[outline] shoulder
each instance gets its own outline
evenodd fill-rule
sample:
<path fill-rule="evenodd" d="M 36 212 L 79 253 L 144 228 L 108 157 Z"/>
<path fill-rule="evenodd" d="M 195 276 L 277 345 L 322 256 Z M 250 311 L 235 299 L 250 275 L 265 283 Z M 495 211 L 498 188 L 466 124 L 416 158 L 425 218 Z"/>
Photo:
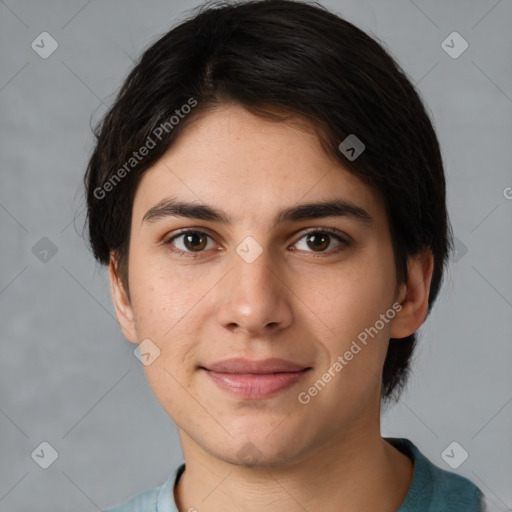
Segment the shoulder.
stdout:
<path fill-rule="evenodd" d="M 404 439 L 387 439 L 394 446 L 412 459 L 414 464 L 413 475 L 409 490 L 405 499 L 398 512 L 406 512 L 420 510 L 424 511 L 449 512 L 456 510 L 462 512 L 480 512 L 484 510 L 482 502 L 483 496 L 479 488 L 467 478 L 440 468 L 428 460 L 411 441 Z"/>
<path fill-rule="evenodd" d="M 139 494 L 127 501 L 112 508 L 102 511 L 105 512 L 157 512 L 157 503 L 160 487 L 154 487 Z"/>
<path fill-rule="evenodd" d="M 482 501 L 483 497 L 482 493 L 476 485 L 466 478 L 454 473 L 446 471 L 436 466 L 429 462 L 433 485 L 432 502 L 431 506 L 433 510 L 439 510 L 442 505 L 448 510 L 465 510 L 478 512 L 482 510 L 483 505 Z"/>
<path fill-rule="evenodd" d="M 116 506 L 101 512 L 178 512 L 174 502 L 173 491 L 174 485 L 185 469 L 185 464 L 183 463 L 174 470 L 163 484 L 145 491 L 133 497 L 129 500 Z"/>

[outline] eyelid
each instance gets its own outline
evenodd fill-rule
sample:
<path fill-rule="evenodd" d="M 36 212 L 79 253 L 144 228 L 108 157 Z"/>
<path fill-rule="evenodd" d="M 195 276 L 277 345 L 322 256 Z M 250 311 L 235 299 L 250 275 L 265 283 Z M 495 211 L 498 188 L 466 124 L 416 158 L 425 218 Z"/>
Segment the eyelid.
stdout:
<path fill-rule="evenodd" d="M 310 234 L 321 233 L 326 233 L 331 236 L 337 239 L 340 244 L 340 246 L 334 248 L 327 251 L 303 251 L 316 256 L 327 256 L 335 254 L 341 250 L 344 246 L 348 246 L 352 244 L 352 240 L 351 237 L 342 232 L 335 228 L 325 227 L 313 227 L 301 232 L 299 237 L 296 241 L 292 246 L 296 244 L 306 236 Z"/>
<path fill-rule="evenodd" d="M 208 236 L 208 237 L 213 238 L 213 237 L 206 228 L 199 228 L 187 227 L 171 233 L 167 234 L 163 238 L 163 242 L 168 242 L 175 238 L 181 235 L 192 233 L 197 233 Z"/>
<path fill-rule="evenodd" d="M 214 237 L 207 232 L 204 228 L 185 228 L 169 236 L 164 237 L 163 242 L 164 244 L 169 246 L 173 252 L 189 257 L 195 258 L 200 257 L 200 255 L 207 252 L 206 250 L 196 252 L 192 251 L 184 251 L 173 246 L 172 241 L 181 236 L 191 233 L 203 235 L 214 241 Z M 335 228 L 325 227 L 313 227 L 300 232 L 300 236 L 297 239 L 291 246 L 295 245 L 306 236 L 310 234 L 321 233 L 326 233 L 336 238 L 341 245 L 349 246 L 352 242 L 351 237 L 341 232 Z M 334 254 L 340 250 L 339 247 L 326 251 L 304 251 L 317 256 Z"/>
<path fill-rule="evenodd" d="M 300 232 L 300 236 L 298 240 L 311 233 L 326 233 L 334 235 L 340 239 L 348 243 L 352 239 L 348 235 L 335 228 L 327 227 L 312 227 Z"/>
<path fill-rule="evenodd" d="M 171 251 L 179 254 L 184 255 L 195 258 L 203 253 L 208 252 L 204 250 L 196 252 L 192 251 L 186 251 L 179 249 L 174 246 L 172 242 L 178 237 L 192 233 L 193 234 L 199 234 L 205 236 L 215 242 L 214 237 L 207 232 L 204 228 L 183 228 L 177 232 L 166 236 L 162 239 L 162 243 L 170 248 Z"/>

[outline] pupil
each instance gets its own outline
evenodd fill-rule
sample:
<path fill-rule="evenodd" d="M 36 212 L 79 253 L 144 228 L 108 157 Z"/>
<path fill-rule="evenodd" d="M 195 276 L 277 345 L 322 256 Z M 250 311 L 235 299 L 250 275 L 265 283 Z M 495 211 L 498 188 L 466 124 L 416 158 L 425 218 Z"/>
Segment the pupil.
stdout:
<path fill-rule="evenodd" d="M 196 233 L 192 233 L 194 234 L 187 234 L 185 238 L 185 244 L 189 250 L 194 250 L 194 251 L 203 249 L 206 245 L 205 241 L 205 237 L 203 237 Z M 203 243 L 200 242 L 201 239 L 203 239 Z"/>
<path fill-rule="evenodd" d="M 327 248 L 329 244 L 328 236 L 324 234 L 318 235 L 320 234 L 311 234 L 308 239 L 308 244 L 312 243 L 314 245 L 309 247 L 316 249 L 322 249 L 320 250 Z"/>

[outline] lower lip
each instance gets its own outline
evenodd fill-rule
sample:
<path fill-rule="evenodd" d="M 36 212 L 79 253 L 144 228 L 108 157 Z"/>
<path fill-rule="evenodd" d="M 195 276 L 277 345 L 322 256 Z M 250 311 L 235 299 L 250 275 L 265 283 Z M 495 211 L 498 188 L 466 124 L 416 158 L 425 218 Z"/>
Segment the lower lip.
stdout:
<path fill-rule="evenodd" d="M 296 372 L 277 373 L 269 374 L 243 374 L 219 373 L 208 370 L 204 370 L 211 379 L 222 389 L 240 398 L 247 399 L 260 399 L 270 397 L 291 386 L 303 378 L 309 369 Z"/>

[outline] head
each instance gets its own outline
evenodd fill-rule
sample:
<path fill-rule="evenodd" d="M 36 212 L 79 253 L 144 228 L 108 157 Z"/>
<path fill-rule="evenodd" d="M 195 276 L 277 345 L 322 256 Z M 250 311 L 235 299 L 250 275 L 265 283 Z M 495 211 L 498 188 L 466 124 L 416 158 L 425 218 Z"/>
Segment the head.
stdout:
<path fill-rule="evenodd" d="M 146 50 L 123 84 L 117 99 L 96 130 L 96 144 L 85 176 L 90 240 L 95 257 L 109 268 L 115 307 L 124 334 L 135 344 L 149 338 L 161 353 L 144 371 L 160 403 L 189 437 L 203 440 L 206 449 L 221 451 L 236 434 L 243 441 L 257 425 L 278 426 L 287 412 L 296 412 L 274 435 L 276 453 L 292 458 L 296 451 L 281 448 L 290 431 L 300 430 L 304 445 L 312 446 L 314 437 L 336 417 L 335 426 L 346 428 L 374 412 L 376 400 L 397 398 L 406 382 L 418 330 L 438 294 L 452 237 L 446 209 L 443 165 L 437 137 L 417 91 L 395 61 L 374 38 L 318 5 L 281 0 L 208 4 L 162 37 Z M 290 393 L 306 390 L 332 366 L 337 356 L 352 350 L 353 357 L 308 404 L 287 400 L 284 409 L 282 393 L 267 400 L 235 400 L 211 384 L 200 367 L 231 357 L 294 359 L 312 370 Z M 344 141 L 351 135 L 363 142 L 364 150 L 358 154 L 347 153 Z M 210 395 L 217 399 L 211 415 L 197 405 Z M 320 418 L 321 427 L 303 428 L 310 418 Z M 362 345 L 360 333 L 374 332 Z M 194 228 L 195 232 L 179 236 L 180 231 Z"/>

